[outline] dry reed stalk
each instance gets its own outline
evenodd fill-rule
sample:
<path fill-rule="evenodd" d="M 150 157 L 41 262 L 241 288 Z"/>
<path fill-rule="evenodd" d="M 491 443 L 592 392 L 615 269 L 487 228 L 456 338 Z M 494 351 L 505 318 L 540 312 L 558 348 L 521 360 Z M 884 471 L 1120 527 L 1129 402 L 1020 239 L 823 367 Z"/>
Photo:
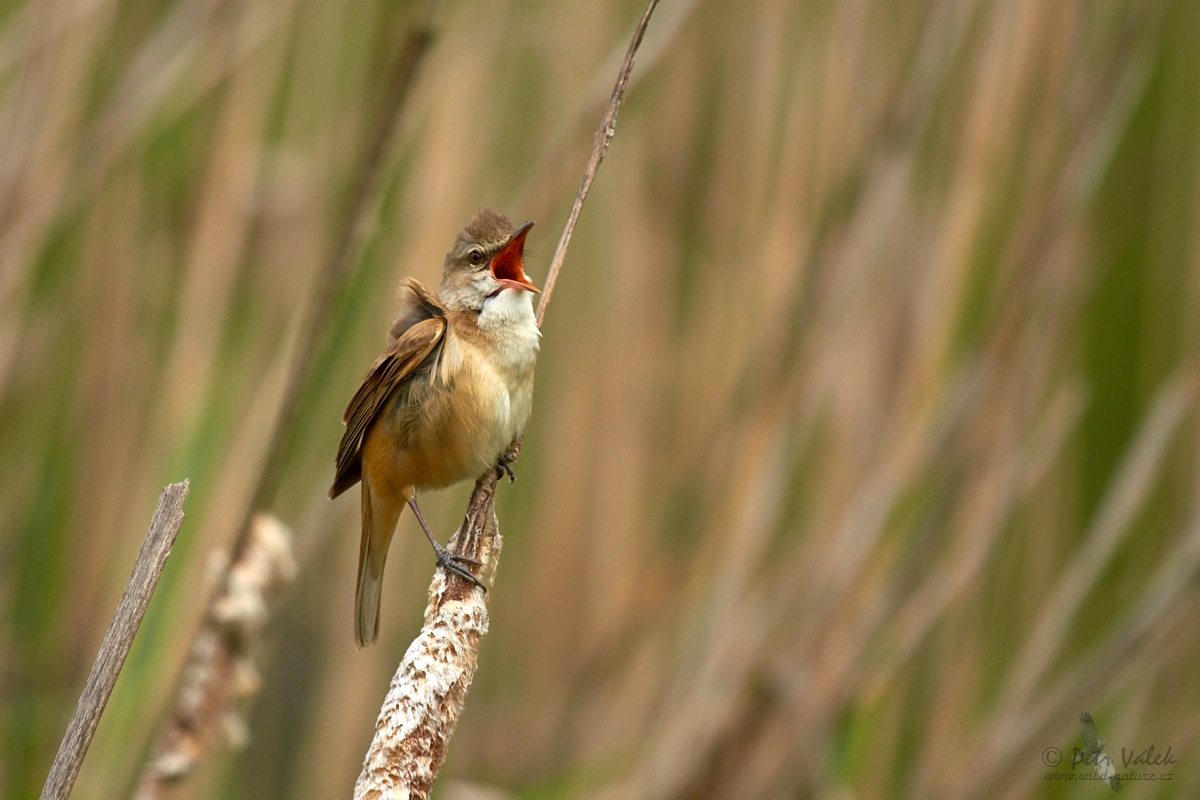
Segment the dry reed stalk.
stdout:
<path fill-rule="evenodd" d="M 129 580 L 97 656 L 41 794 L 42 800 L 65 800 L 70 794 L 96 729 L 170 553 L 184 519 L 183 504 L 190 487 L 187 480 L 164 487 Z"/>
<path fill-rule="evenodd" d="M 444 762 L 450 740 L 475 673 L 480 643 L 488 628 L 488 614 L 483 589 L 449 576 L 439 567 L 431 583 L 423 627 L 401 661 L 382 706 L 375 732 L 354 790 L 354 800 L 378 800 L 382 798 L 426 798 Z M 542 323 L 580 213 L 598 169 L 615 134 L 615 124 L 639 47 L 659 0 L 650 0 L 637 26 L 618 74 L 564 229 L 554 253 L 537 312 L 537 325 Z M 497 473 L 490 470 L 477 480 L 463 523 L 449 544 L 449 552 L 475 559 L 493 584 L 502 544 L 493 507 Z M 511 463 L 520 454 L 521 439 L 516 440 L 505 457 Z"/>
<path fill-rule="evenodd" d="M 376 724 L 376 730 L 354 790 L 355 800 L 373 800 L 396 797 L 426 798 L 446 757 L 447 747 L 474 676 L 480 643 L 488 629 L 489 619 L 483 589 L 456 577 L 452 579 L 439 567 L 431 583 L 423 627 L 406 652 L 391 683 Z M 451 552 L 481 561 L 481 573 L 492 586 L 502 545 L 494 511 L 495 473 L 491 471 L 477 481 L 462 525 L 447 545 Z"/>
<path fill-rule="evenodd" d="M 300 400 L 310 380 L 336 298 L 348 278 L 373 219 L 383 172 L 394 142 L 397 125 L 419 69 L 433 41 L 432 18 L 435 6 L 431 1 L 411 27 L 407 39 L 395 57 L 379 112 L 369 130 L 351 182 L 347 203 L 327 259 L 318 272 L 295 328 L 299 335 L 289 355 L 280 404 L 275 413 L 264 463 L 258 474 L 225 571 L 193 642 L 180 676 L 173 712 L 158 738 L 154 755 L 143 769 L 135 795 L 141 800 L 159 797 L 167 784 L 185 778 L 222 729 L 233 744 L 243 743 L 247 737 L 241 718 L 231 708 L 236 700 L 244 702 L 258 691 L 259 683 L 252 659 L 258 634 L 265 625 L 271 595 L 292 578 L 295 571 L 290 535 L 281 524 L 261 512 L 273 499 L 281 479 L 285 456 L 295 434 Z"/>

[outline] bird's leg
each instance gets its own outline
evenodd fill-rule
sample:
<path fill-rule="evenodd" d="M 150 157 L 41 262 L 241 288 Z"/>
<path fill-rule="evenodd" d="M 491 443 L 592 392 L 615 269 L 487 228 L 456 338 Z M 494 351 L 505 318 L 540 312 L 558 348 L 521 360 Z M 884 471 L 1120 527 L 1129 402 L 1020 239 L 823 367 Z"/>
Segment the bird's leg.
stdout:
<path fill-rule="evenodd" d="M 507 474 L 510 484 L 515 481 L 515 474 L 511 467 L 519 455 L 520 449 L 519 439 L 510 448 L 499 456 L 497 461 L 496 470 L 497 480 Z"/>
<path fill-rule="evenodd" d="M 510 462 L 506 460 L 505 456 L 501 455 L 497 461 L 496 470 L 497 480 L 507 474 L 510 484 L 515 481 L 515 475 L 510 465 Z"/>
<path fill-rule="evenodd" d="M 480 587 L 486 592 L 487 588 L 464 564 L 476 566 L 481 566 L 483 562 L 467 556 L 451 553 L 436 540 L 424 518 L 417 504 L 415 497 L 409 499 L 408 503 L 412 509 L 421 527 L 435 552 L 437 564 L 447 571 L 452 573 Z"/>

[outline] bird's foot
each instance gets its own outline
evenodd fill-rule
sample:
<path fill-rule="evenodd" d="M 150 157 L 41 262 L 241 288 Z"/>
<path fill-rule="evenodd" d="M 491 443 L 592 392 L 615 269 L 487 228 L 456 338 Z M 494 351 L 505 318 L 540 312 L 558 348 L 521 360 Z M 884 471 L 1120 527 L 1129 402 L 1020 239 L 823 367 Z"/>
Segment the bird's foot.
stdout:
<path fill-rule="evenodd" d="M 503 454 L 498 459 L 496 467 L 496 474 L 498 480 L 507 474 L 510 484 L 515 481 L 515 474 L 510 465 L 514 459 L 510 459 L 507 454 Z"/>
<path fill-rule="evenodd" d="M 434 547 L 437 564 L 449 573 L 452 573 L 481 588 L 486 592 L 487 588 L 466 565 L 478 567 L 482 566 L 482 561 L 466 556 L 452 553 L 440 545 L 435 543 Z"/>

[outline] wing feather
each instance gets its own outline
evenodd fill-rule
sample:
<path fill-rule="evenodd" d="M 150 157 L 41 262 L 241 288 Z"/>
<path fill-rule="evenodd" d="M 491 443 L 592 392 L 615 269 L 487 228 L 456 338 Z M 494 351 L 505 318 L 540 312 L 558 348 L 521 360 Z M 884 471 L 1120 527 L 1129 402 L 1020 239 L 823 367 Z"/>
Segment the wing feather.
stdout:
<path fill-rule="evenodd" d="M 405 278 L 400 285 L 400 305 L 389 329 L 388 338 L 389 343 L 395 342 L 411 327 L 420 321 L 434 317 L 444 317 L 445 313 L 439 304 L 435 295 L 414 278 Z"/>
<path fill-rule="evenodd" d="M 447 323 L 443 317 L 435 316 L 416 323 L 407 328 L 376 361 L 367 371 L 359 388 L 345 409 L 343 420 L 346 427 L 337 452 L 335 481 L 329 493 L 331 499 L 339 495 L 361 479 L 361 450 L 363 439 L 369 427 L 389 399 L 424 364 L 441 348 Z"/>
<path fill-rule="evenodd" d="M 1085 711 L 1080 714 L 1080 732 L 1081 738 L 1090 752 L 1098 749 L 1099 743 L 1097 728 L 1089 712 Z"/>

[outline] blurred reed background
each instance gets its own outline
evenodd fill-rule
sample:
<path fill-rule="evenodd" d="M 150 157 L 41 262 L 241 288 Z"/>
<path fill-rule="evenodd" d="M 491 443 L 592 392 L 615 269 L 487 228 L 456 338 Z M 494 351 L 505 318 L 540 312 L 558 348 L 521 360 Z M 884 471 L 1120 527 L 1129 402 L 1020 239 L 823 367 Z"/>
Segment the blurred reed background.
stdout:
<path fill-rule="evenodd" d="M 1103 786 L 1046 781 L 1042 749 L 1078 746 L 1078 712 L 1090 709 L 1109 748 L 1174 747 L 1173 783 L 1129 782 L 1132 797 L 1200 795 L 1197 571 L 1200 567 L 1200 508 L 1196 373 L 1200 356 L 1200 3 L 1001 0 L 666 0 L 651 28 L 613 144 L 579 227 L 545 331 L 534 414 L 515 484 L 499 489 L 505 547 L 479 672 L 438 789 L 444 798 L 1097 797 Z M 46 0 L 0 3 L 0 796 L 36 798 L 163 484 L 190 477 L 187 523 L 81 775 L 76 797 L 124 797 L 149 749 L 208 593 L 206 563 L 235 538 L 266 449 L 300 312 L 345 204 L 350 172 L 417 4 L 366 0 Z M 378 216 L 335 311 L 273 510 L 296 531 L 301 570 L 269 628 L 248 746 L 211 755 L 178 797 L 348 798 L 391 672 L 419 624 L 433 559 L 408 514 L 393 545 L 379 646 L 356 653 L 351 634 L 358 496 L 326 502 L 342 407 L 382 345 L 400 276 L 436 283 L 452 234 L 483 205 L 536 222 L 528 271 L 541 282 L 640 2 L 444 2 L 435 10 L 436 35 L 384 170 Z M 469 486 L 423 502 L 443 540 L 459 523 Z"/>

